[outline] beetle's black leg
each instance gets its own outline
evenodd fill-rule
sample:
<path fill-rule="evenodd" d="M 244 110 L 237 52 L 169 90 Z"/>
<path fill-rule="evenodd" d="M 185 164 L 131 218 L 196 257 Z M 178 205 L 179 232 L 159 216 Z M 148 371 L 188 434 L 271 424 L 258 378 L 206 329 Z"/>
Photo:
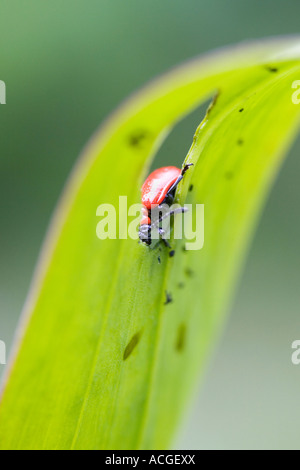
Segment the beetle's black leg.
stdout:
<path fill-rule="evenodd" d="M 151 228 L 153 229 L 157 229 L 158 231 L 159 237 L 163 242 L 167 248 L 171 248 L 171 246 L 167 241 L 164 236 L 165 236 L 165 232 L 163 228 L 158 226 L 165 218 L 170 217 L 178 213 L 184 213 L 188 211 L 189 210 L 185 207 L 179 207 L 164 214 L 157 220 L 153 223 L 152 222 Z"/>
<path fill-rule="evenodd" d="M 176 214 L 179 213 L 184 213 L 188 211 L 189 210 L 185 207 L 180 207 L 163 214 L 162 216 L 159 220 L 159 222 L 160 222 L 166 218 Z"/>
<path fill-rule="evenodd" d="M 169 244 L 165 238 L 161 237 L 161 239 L 167 248 L 171 248 L 171 245 Z"/>
<path fill-rule="evenodd" d="M 183 176 L 184 175 L 180 174 L 176 181 L 173 184 L 168 191 L 167 195 L 172 194 L 174 192 L 175 195 L 175 190 L 179 183 L 183 178 Z"/>
<path fill-rule="evenodd" d="M 164 238 L 165 232 L 162 228 L 159 228 L 158 231 L 160 238 L 163 242 L 167 248 L 171 248 L 171 247 L 167 240 Z"/>

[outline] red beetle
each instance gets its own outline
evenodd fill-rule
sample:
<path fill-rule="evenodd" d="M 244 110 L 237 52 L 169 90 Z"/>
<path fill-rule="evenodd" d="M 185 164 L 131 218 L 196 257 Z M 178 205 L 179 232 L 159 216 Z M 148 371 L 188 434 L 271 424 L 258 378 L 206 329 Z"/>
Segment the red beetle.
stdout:
<path fill-rule="evenodd" d="M 167 213 L 162 216 L 156 221 L 152 222 L 151 219 L 151 210 L 158 208 L 164 204 L 171 206 L 174 200 L 176 188 L 179 183 L 182 179 L 185 173 L 192 164 L 186 164 L 182 170 L 174 166 L 164 167 L 154 170 L 146 179 L 142 187 L 142 218 L 140 222 L 139 235 L 140 240 L 147 245 L 151 245 L 152 241 L 151 236 L 151 228 L 157 227 L 160 237 L 168 247 L 169 245 L 164 236 L 164 231 L 159 227 L 159 223 L 165 218 L 179 212 L 184 212 L 186 208 L 178 208 Z"/>

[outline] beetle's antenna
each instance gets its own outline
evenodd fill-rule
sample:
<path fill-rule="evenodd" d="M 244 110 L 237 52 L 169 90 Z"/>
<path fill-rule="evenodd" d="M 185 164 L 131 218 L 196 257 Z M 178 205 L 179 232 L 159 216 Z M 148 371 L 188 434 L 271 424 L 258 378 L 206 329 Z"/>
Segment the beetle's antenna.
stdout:
<path fill-rule="evenodd" d="M 194 164 L 192 163 L 185 165 L 181 172 L 181 175 L 184 176 L 184 175 L 189 168 L 190 166 L 194 166 Z"/>
<path fill-rule="evenodd" d="M 173 184 L 168 191 L 168 193 L 170 193 L 177 187 L 179 183 L 183 178 L 184 175 L 191 165 L 192 167 L 193 165 L 193 163 L 185 165 L 177 179 Z"/>
<path fill-rule="evenodd" d="M 188 208 L 184 207 L 180 207 L 170 211 L 164 214 L 157 220 L 150 225 L 155 228 L 166 218 L 169 217 L 178 213 L 183 213 L 188 211 Z"/>

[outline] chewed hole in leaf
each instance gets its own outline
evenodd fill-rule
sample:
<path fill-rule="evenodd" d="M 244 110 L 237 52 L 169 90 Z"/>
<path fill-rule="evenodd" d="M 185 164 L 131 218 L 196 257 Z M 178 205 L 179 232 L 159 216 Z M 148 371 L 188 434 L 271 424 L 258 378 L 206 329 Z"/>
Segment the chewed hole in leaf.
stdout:
<path fill-rule="evenodd" d="M 166 137 L 151 163 L 149 173 L 153 170 L 161 166 L 173 166 L 181 167 L 193 140 L 195 130 L 203 119 L 211 102 L 211 98 L 207 100 L 194 108 L 194 110 L 174 125 L 171 131 Z"/>

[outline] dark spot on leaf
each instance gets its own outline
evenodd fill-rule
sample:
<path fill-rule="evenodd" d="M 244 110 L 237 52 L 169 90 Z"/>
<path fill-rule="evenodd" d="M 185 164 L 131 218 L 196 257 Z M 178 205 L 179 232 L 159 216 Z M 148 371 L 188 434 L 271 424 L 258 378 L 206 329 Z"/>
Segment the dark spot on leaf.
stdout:
<path fill-rule="evenodd" d="M 185 286 L 184 282 L 179 282 L 177 286 L 178 286 L 179 289 L 181 289 L 185 287 Z"/>
<path fill-rule="evenodd" d="M 269 72 L 274 73 L 278 72 L 278 68 L 277 67 L 267 66 L 266 68 Z"/>
<path fill-rule="evenodd" d="M 233 179 L 234 175 L 234 173 L 230 171 L 229 171 L 225 173 L 225 178 L 229 180 Z"/>
<path fill-rule="evenodd" d="M 165 290 L 166 299 L 164 303 L 164 305 L 167 305 L 173 301 L 173 299 L 171 295 L 171 294 L 166 291 Z"/>
<path fill-rule="evenodd" d="M 137 332 L 139 333 L 134 334 L 130 341 L 126 347 L 124 351 L 123 358 L 124 361 L 129 357 L 139 342 L 141 337 L 141 331 Z"/>
<path fill-rule="evenodd" d="M 193 185 L 192 183 L 189 187 L 189 191 L 191 192 L 192 191 L 194 186 Z"/>
<path fill-rule="evenodd" d="M 183 322 L 182 324 L 180 324 L 178 328 L 176 341 L 175 345 L 175 349 L 179 352 L 183 351 L 186 341 L 186 326 Z"/>
<path fill-rule="evenodd" d="M 185 272 L 186 276 L 192 278 L 190 277 L 194 277 L 195 273 L 193 270 L 187 267 L 184 272 Z"/>
<path fill-rule="evenodd" d="M 244 108 L 241 108 L 239 111 L 240 113 L 244 111 Z"/>
<path fill-rule="evenodd" d="M 175 253 L 175 250 L 171 250 L 169 253 L 169 257 L 174 257 Z"/>
<path fill-rule="evenodd" d="M 129 144 L 134 147 L 140 147 L 143 142 L 148 136 L 148 132 L 143 130 L 138 130 L 130 135 L 129 138 Z"/>
<path fill-rule="evenodd" d="M 161 264 L 161 259 L 159 255 L 158 258 L 158 263 Z"/>
<path fill-rule="evenodd" d="M 244 144 L 244 140 L 242 139 L 238 139 L 237 142 L 238 145 L 241 146 Z"/>
<path fill-rule="evenodd" d="M 187 251 L 185 245 L 182 246 L 182 251 L 185 253 L 187 253 L 188 249 Z"/>

